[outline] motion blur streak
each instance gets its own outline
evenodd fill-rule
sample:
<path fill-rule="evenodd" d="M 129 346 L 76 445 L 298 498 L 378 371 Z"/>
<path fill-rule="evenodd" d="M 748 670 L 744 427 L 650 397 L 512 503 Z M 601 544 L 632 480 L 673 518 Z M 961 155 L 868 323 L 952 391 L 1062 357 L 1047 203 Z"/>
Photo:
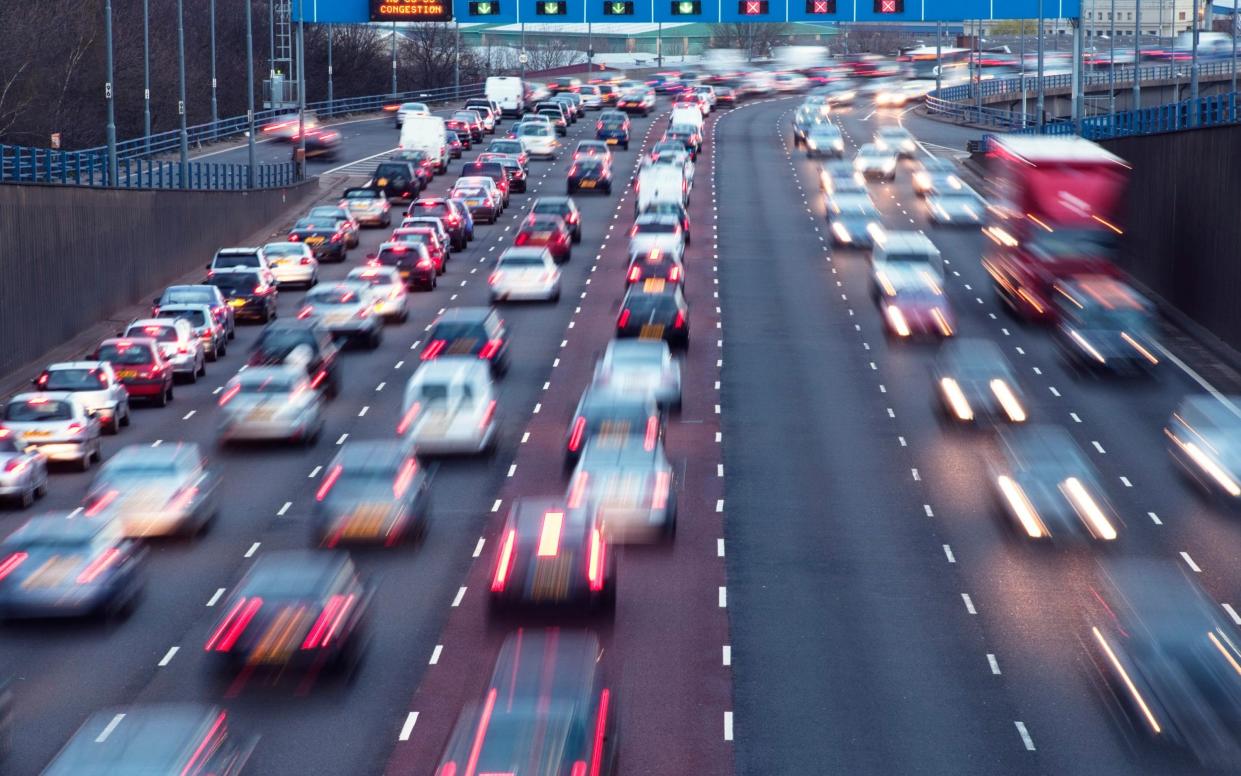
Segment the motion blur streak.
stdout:
<path fill-rule="evenodd" d="M 1097 627 L 1092 626 L 1092 633 L 1130 694 L 1139 707 L 1155 734 L 1162 733 L 1162 729 L 1149 707 L 1141 695 L 1127 672 L 1123 667 L 1110 645 Z"/>
<path fill-rule="evenodd" d="M 998 486 L 1005 496 L 1024 529 L 1030 537 L 1037 538 L 1045 536 L 1045 531 L 1035 509 L 1019 486 L 1012 479 L 1005 475 L 1001 475 L 998 479 Z"/>
<path fill-rule="evenodd" d="M 1079 515 L 1086 522 L 1092 533 L 1098 538 L 1109 540 L 1114 540 L 1117 536 L 1116 531 L 1092 497 L 1079 480 L 1074 477 L 1069 477 L 1062 484 L 1062 489 L 1073 504 Z"/>

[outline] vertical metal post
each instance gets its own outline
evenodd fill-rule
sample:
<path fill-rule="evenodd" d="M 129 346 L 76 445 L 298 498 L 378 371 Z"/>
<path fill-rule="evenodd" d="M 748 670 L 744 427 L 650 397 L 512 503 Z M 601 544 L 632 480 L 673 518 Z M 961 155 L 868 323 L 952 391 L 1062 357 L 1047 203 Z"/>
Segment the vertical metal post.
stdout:
<path fill-rule="evenodd" d="M 659 22 L 657 26 L 656 51 L 656 57 L 657 67 L 662 68 L 662 22 Z"/>
<path fill-rule="evenodd" d="M 246 50 L 247 72 L 247 114 L 248 188 L 254 188 L 256 184 L 255 114 L 254 76 L 252 14 L 252 0 L 246 0 Z"/>
<path fill-rule="evenodd" d="M 1234 95 L 1237 91 L 1237 83 L 1238 65 L 1237 61 L 1238 49 L 1238 33 L 1241 32 L 1241 26 L 1239 26 L 1238 7 L 1238 0 L 1233 0 L 1232 18 L 1231 21 L 1232 28 L 1231 32 L 1233 37 L 1232 46 L 1231 85 L 1231 91 Z"/>
<path fill-rule="evenodd" d="M 1193 0 L 1191 13 L 1192 35 L 1191 70 L 1190 99 L 1195 102 L 1199 96 L 1199 65 L 1198 58 L 1199 36 L 1198 10 L 1200 6 L 1199 0 Z M 1196 108 L 1191 114 L 1191 126 L 1196 125 Z"/>
<path fill-rule="evenodd" d="M 1071 115 L 1074 125 L 1074 132 L 1080 135 L 1084 110 L 1083 85 L 1083 57 L 1085 30 L 1082 19 L 1078 18 L 1073 31 L 1073 48 L 1072 59 L 1071 90 L 1072 110 Z"/>
<path fill-rule="evenodd" d="M 183 0 L 177 0 L 178 58 L 178 87 L 179 91 L 178 100 L 179 128 L 179 157 L 180 185 L 185 187 L 188 183 L 189 162 L 186 105 L 185 48 Z"/>
<path fill-rule="evenodd" d="M 1116 0 L 1110 0 L 1109 23 L 1109 114 L 1114 116 L 1116 112 L 1115 49 L 1116 23 Z"/>
<path fill-rule="evenodd" d="M 305 127 L 306 101 L 306 88 L 304 50 L 304 0 L 298 0 L 299 8 L 296 47 L 299 109 L 298 114 L 298 150 L 296 167 L 298 180 L 304 179 L 306 172 L 306 150 Z"/>
<path fill-rule="evenodd" d="M 981 53 L 981 20 L 975 20 L 974 35 L 974 81 L 972 85 L 977 116 L 980 123 L 982 118 L 982 106 Z"/>
<path fill-rule="evenodd" d="M 1132 96 L 1132 107 L 1135 111 L 1141 109 L 1141 37 L 1142 33 L 1141 18 L 1141 0 L 1137 0 L 1136 4 L 1134 38 L 1135 42 L 1134 53 Z"/>
<path fill-rule="evenodd" d="M 454 97 L 460 100 L 460 28 L 459 21 L 454 18 Z"/>
<path fill-rule="evenodd" d="M 268 0 L 269 16 L 269 78 L 274 82 L 275 72 L 275 4 L 276 0 Z M 272 97 L 274 104 L 274 93 Z"/>
<path fill-rule="evenodd" d="M 398 93 L 397 70 L 397 33 L 396 22 L 393 22 L 391 29 L 391 92 L 394 97 Z"/>
<path fill-rule="evenodd" d="M 1036 124 L 1039 128 L 1041 133 L 1045 118 L 1044 58 L 1045 44 L 1044 15 L 1043 0 L 1038 0 L 1037 41 L 1036 98 Z"/>
<path fill-rule="evenodd" d="M 1025 81 L 1025 44 L 1026 38 L 1025 21 L 1023 18 L 1020 22 L 1019 55 L 1019 80 L 1022 97 L 1022 114 L 1021 126 L 1024 130 L 1027 124 L 1028 105 L 1027 92 Z"/>
<path fill-rule="evenodd" d="M 936 25 L 936 93 L 938 98 L 942 85 L 942 29 L 943 23 L 937 20 Z"/>
<path fill-rule="evenodd" d="M 150 57 L 149 34 L 149 0 L 143 0 L 143 37 L 144 73 L 144 153 L 149 155 L 151 150 L 150 138 L 151 134 L 150 82 Z"/>
<path fill-rule="evenodd" d="M 218 121 L 216 47 L 216 0 L 210 0 L 209 6 L 210 30 L 210 61 L 211 83 L 211 115 L 212 127 L 211 136 L 213 140 L 217 138 L 218 126 Z"/>
<path fill-rule="evenodd" d="M 334 27 L 332 24 L 327 24 L 327 100 L 329 104 L 329 112 L 334 99 L 333 68 L 333 49 Z"/>
<path fill-rule="evenodd" d="M 593 69 L 593 27 L 592 23 L 587 21 L 588 35 L 587 64 L 588 82 L 589 80 L 589 75 Z"/>
<path fill-rule="evenodd" d="M 114 87 L 113 83 L 114 75 L 113 51 L 112 16 L 112 5 L 111 0 L 105 0 L 106 73 L 105 93 L 107 118 L 106 124 L 107 160 L 107 184 L 113 186 L 118 185 L 118 167 L 114 99 Z"/>
<path fill-rule="evenodd" d="M 521 76 L 524 82 L 526 71 L 526 60 L 527 58 L 525 36 L 525 22 L 521 21 L 520 38 L 520 53 L 519 57 Z"/>

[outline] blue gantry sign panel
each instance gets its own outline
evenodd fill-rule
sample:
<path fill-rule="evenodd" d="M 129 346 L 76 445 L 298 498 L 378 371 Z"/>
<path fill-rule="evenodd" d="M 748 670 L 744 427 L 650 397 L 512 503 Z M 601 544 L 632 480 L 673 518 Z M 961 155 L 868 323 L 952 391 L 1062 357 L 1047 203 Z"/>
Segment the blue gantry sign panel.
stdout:
<path fill-rule="evenodd" d="M 1038 15 L 1040 0 L 293 0 L 293 18 L 318 23 L 364 23 L 381 19 L 411 21 L 434 18 L 433 13 L 441 2 L 451 6 L 453 19 L 462 23 L 545 23 L 704 22 L 750 23 L 800 21 L 829 22 L 911 22 L 1010 19 L 1034 19 Z M 1081 0 L 1042 0 L 1043 11 L 1047 18 L 1075 18 L 1081 15 Z"/>

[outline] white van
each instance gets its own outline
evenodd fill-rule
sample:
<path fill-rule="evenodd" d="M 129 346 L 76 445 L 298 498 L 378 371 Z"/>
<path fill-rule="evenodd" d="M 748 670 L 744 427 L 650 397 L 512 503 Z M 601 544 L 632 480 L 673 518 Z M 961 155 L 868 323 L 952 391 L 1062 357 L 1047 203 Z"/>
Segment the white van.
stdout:
<path fill-rule="evenodd" d="M 439 159 L 438 172 L 442 173 L 447 171 L 450 153 L 446 140 L 447 129 L 443 117 L 429 115 L 407 115 L 403 121 L 400 137 L 400 149 L 405 150 L 419 150 L 424 151 L 433 158 Z"/>
<path fill-rule="evenodd" d="M 446 356 L 423 362 L 407 383 L 398 432 L 410 441 L 419 455 L 464 455 L 485 453 L 492 449 L 496 440 L 497 421 L 495 415 L 497 400 L 487 362 L 474 357 Z"/>
<path fill-rule="evenodd" d="M 673 109 L 669 126 L 673 126 L 685 124 L 692 125 L 697 129 L 701 131 L 703 124 L 703 116 L 700 110 L 694 105 L 678 104 Z"/>
<path fill-rule="evenodd" d="M 688 186 L 683 173 L 679 168 L 669 165 L 658 165 L 642 169 L 638 177 L 634 213 L 639 214 L 650 205 L 661 202 L 679 203 L 684 206 L 688 204 L 689 195 Z"/>
<path fill-rule="evenodd" d="M 506 116 L 520 116 L 526 108 L 525 100 L 526 88 L 524 81 L 518 77 L 505 77 L 493 76 L 487 78 L 485 84 L 485 95 L 488 100 L 498 103 L 502 114 Z"/>

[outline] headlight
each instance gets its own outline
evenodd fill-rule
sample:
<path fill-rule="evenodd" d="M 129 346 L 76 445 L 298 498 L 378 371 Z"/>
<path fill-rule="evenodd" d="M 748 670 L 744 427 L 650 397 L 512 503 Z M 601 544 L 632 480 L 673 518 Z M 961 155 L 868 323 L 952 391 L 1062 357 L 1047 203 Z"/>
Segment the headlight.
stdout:
<path fill-rule="evenodd" d="M 841 243 L 851 243 L 851 237 L 842 222 L 837 221 L 832 223 L 832 231 Z"/>
<path fill-rule="evenodd" d="M 902 311 L 895 305 L 889 304 L 884 311 L 891 330 L 900 337 L 906 337 L 910 336 L 911 332 L 906 319 Z"/>
<path fill-rule="evenodd" d="M 812 139 L 807 138 L 807 145 L 810 150 L 817 150 L 817 143 Z"/>
<path fill-rule="evenodd" d="M 1018 484 L 1008 476 L 1002 475 L 997 478 L 997 486 L 1025 531 L 1032 538 L 1040 538 L 1047 534 L 1033 505 Z"/>
<path fill-rule="evenodd" d="M 1076 477 L 1069 477 L 1061 483 L 1061 489 L 1090 531 L 1097 538 L 1110 541 L 1117 538 L 1117 532 L 1097 503 L 1082 483 Z"/>
<path fill-rule="evenodd" d="M 834 140 L 833 147 L 839 151 L 843 151 L 844 147 L 843 140 Z"/>
<path fill-rule="evenodd" d="M 940 384 L 945 398 L 957 419 L 964 421 L 970 421 L 974 419 L 974 414 L 967 399 L 956 380 L 949 377 L 941 378 Z"/>

